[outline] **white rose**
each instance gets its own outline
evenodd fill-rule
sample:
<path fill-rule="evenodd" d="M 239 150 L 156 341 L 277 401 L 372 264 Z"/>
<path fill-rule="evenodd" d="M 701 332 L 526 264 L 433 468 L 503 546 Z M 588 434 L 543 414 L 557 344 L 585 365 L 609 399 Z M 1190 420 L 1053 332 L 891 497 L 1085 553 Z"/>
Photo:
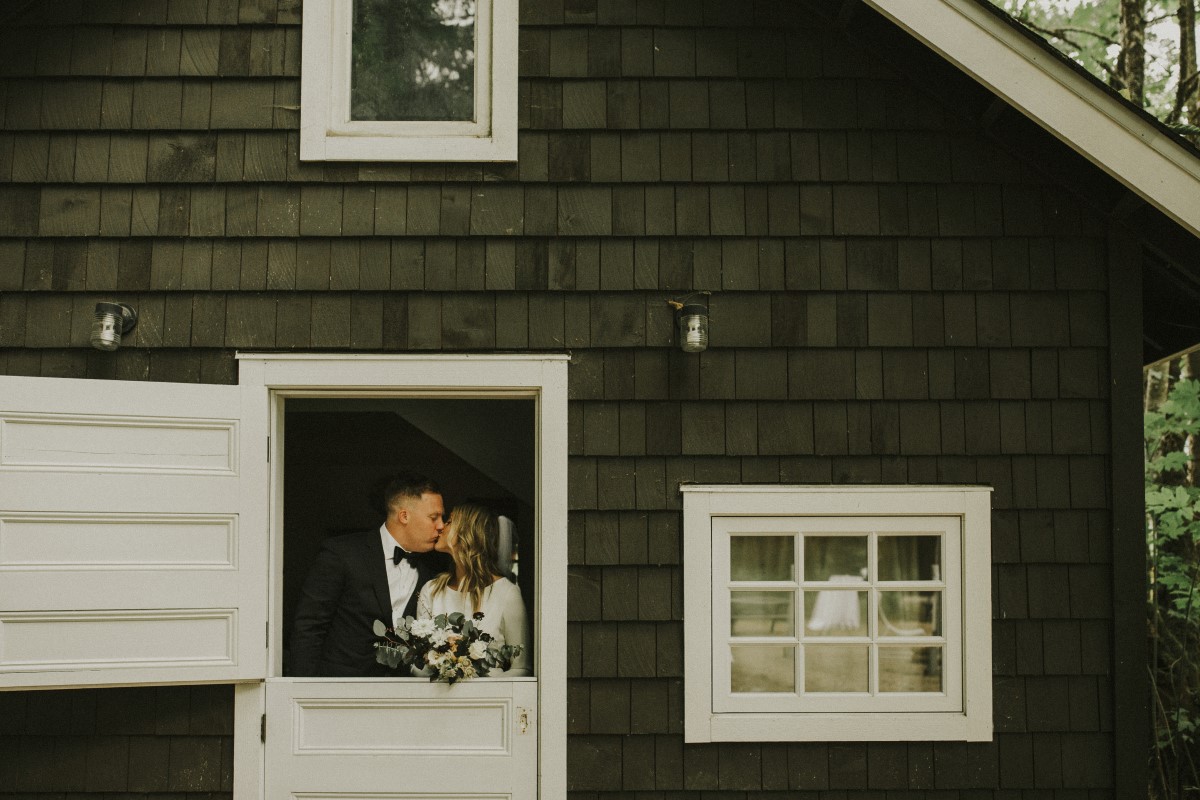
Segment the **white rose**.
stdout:
<path fill-rule="evenodd" d="M 413 635 L 424 637 L 430 636 L 437 629 L 432 619 L 420 619 L 413 622 L 410 630 Z"/>
<path fill-rule="evenodd" d="M 435 628 L 428 634 L 431 643 L 436 646 L 440 646 L 446 644 L 450 635 L 446 629 Z"/>
<path fill-rule="evenodd" d="M 488 652 L 487 643 L 482 641 L 475 641 L 470 644 L 468 651 L 469 657 L 475 660 L 479 660 L 484 658 Z"/>

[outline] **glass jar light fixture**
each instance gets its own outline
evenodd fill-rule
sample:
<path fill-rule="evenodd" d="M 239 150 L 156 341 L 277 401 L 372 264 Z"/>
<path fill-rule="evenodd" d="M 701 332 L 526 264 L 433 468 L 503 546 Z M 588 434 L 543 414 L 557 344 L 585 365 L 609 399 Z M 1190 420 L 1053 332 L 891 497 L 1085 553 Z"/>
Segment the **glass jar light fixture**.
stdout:
<path fill-rule="evenodd" d="M 678 344 L 684 353 L 696 353 L 704 351 L 708 347 L 709 329 L 709 311 L 707 303 L 709 292 L 698 292 L 687 296 L 681 300 L 671 300 L 667 302 L 675 309 L 678 335 Z"/>
<path fill-rule="evenodd" d="M 98 302 L 95 307 L 93 324 L 90 337 L 90 345 L 99 350 L 109 352 L 117 350 L 120 346 L 123 335 L 127 334 L 136 325 L 137 315 L 134 309 L 127 304 L 110 302 Z"/>

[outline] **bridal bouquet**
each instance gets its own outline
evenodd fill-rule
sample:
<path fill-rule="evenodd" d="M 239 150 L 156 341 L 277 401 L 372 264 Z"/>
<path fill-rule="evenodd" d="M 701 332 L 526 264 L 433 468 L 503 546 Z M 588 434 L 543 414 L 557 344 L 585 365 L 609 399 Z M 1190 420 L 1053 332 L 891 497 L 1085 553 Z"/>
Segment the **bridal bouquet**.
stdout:
<path fill-rule="evenodd" d="M 452 684 L 460 680 L 487 676 L 492 669 L 507 670 L 522 650 L 518 645 L 499 644 L 491 635 L 478 626 L 484 614 L 478 611 L 469 619 L 461 613 L 457 612 L 428 619 L 403 618 L 393 630 L 377 619 L 373 632 L 384 640 L 375 644 L 377 662 L 392 668 L 409 667 L 423 674 L 428 672 L 431 682 L 440 681 Z"/>

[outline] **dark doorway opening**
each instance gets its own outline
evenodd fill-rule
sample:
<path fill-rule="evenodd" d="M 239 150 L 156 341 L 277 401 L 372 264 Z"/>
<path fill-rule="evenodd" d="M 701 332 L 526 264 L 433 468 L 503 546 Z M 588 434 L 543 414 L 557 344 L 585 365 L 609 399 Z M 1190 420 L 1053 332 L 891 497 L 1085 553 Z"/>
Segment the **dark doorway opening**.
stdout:
<path fill-rule="evenodd" d="M 283 635 L 283 674 L 287 675 L 290 631 L 301 586 L 325 537 L 378 528 L 386 515 L 374 491 L 385 477 L 403 469 L 418 472 L 435 480 L 442 488 L 448 514 L 456 503 L 478 501 L 512 521 L 512 544 L 508 570 L 520 586 L 532 627 L 537 617 L 534 597 L 535 553 L 535 402 L 530 399 L 328 398 L 289 398 L 284 401 L 284 562 L 282 591 Z"/>

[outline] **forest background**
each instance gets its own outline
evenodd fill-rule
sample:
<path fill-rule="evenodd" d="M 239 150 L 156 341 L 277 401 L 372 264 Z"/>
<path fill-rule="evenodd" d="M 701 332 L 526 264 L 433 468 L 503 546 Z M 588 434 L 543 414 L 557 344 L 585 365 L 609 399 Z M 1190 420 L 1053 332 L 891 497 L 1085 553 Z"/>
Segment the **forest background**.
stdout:
<path fill-rule="evenodd" d="M 1197 0 L 993 0 L 994 4 L 1045 39 L 1100 80 L 1196 144 L 1200 144 L 1200 74 L 1197 70 Z"/>

